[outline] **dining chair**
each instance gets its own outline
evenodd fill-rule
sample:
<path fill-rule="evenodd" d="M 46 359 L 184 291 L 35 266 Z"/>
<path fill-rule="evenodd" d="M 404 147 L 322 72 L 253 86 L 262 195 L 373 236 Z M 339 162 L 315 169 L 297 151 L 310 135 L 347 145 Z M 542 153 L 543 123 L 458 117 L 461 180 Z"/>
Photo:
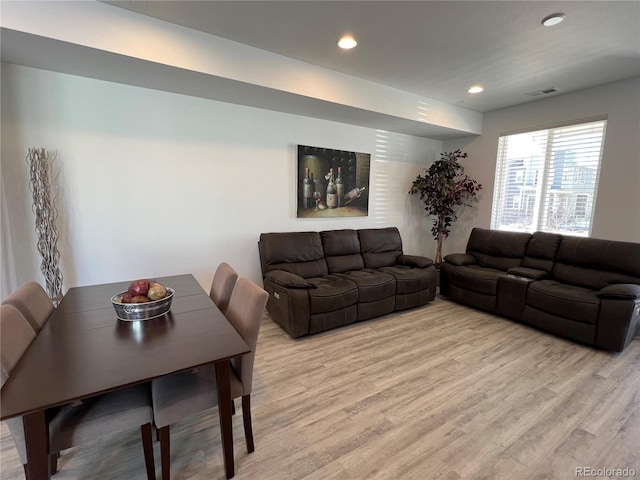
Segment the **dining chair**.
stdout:
<path fill-rule="evenodd" d="M 0 328 L 1 386 L 3 386 L 8 379 L 11 372 L 35 337 L 36 335 L 33 329 L 21 313 L 14 306 L 2 304 L 0 312 Z"/>
<path fill-rule="evenodd" d="M 217 406 L 215 365 L 207 365 L 194 371 L 184 372 L 152 380 L 152 393 L 155 425 L 159 433 L 161 452 L 162 479 L 170 480 L 170 447 L 169 426 L 186 417 Z M 246 278 L 239 278 L 236 284 L 230 299 L 226 317 L 246 342 L 251 351 L 231 360 L 230 385 L 232 399 L 242 398 L 243 422 L 248 453 L 254 452 L 254 445 L 251 418 L 250 396 L 252 389 L 253 367 L 259 330 L 268 297 L 267 292 Z"/>
<path fill-rule="evenodd" d="M 54 310 L 55 306 L 42 286 L 35 281 L 31 281 L 22 285 L 8 296 L 1 304 L 11 305 L 18 309 L 26 319 L 37 334 L 39 332 Z"/>
<path fill-rule="evenodd" d="M 210 293 L 210 297 L 221 311 L 225 315 L 233 290 L 238 278 L 238 275 L 234 269 L 226 262 L 221 262 L 217 268 L 212 283 Z"/>
<path fill-rule="evenodd" d="M 153 417 L 149 383 L 122 389 L 48 411 L 46 415 L 49 432 L 49 456 L 52 473 L 57 470 L 57 460 L 59 452 L 77 445 L 84 444 L 113 433 L 129 430 L 139 425 L 141 429 L 147 476 L 148 480 L 155 480 L 155 466 L 153 457 L 152 430 Z M 11 376 L 20 359 L 36 335 L 28 322 L 20 311 L 12 305 L 2 304 L 0 312 L 0 325 L 2 377 L 2 387 Z M 25 469 L 25 477 L 29 478 L 26 470 L 27 458 L 22 417 L 16 417 L 6 420 L 14 441 L 19 458 Z"/>

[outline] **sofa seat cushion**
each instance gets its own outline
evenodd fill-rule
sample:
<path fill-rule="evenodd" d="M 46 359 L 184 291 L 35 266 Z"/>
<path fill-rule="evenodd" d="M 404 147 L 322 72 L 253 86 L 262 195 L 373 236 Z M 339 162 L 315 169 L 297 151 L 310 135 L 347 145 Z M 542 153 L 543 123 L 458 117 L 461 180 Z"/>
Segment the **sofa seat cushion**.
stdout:
<path fill-rule="evenodd" d="M 451 283 L 456 286 L 474 292 L 486 295 L 497 296 L 497 287 L 499 278 L 507 276 L 505 271 L 484 267 L 478 265 L 458 266 L 451 272 Z"/>
<path fill-rule="evenodd" d="M 595 325 L 598 317 L 600 302 L 594 291 L 582 287 L 560 283 L 554 280 L 542 280 L 531 283 L 527 293 L 526 304 L 542 311 L 561 317 L 588 324 Z"/>
<path fill-rule="evenodd" d="M 310 308 L 310 314 L 324 313 L 341 309 L 354 305 L 358 302 L 358 288 L 355 283 L 345 278 L 335 275 L 326 275 L 326 276 L 306 279 L 308 282 L 316 287 L 309 290 Z"/>
<path fill-rule="evenodd" d="M 377 269 L 380 271 L 386 272 L 395 278 L 396 284 L 396 294 L 398 295 L 414 293 L 429 289 L 431 280 L 431 276 L 428 270 L 422 269 L 417 269 L 404 266 L 387 266 Z"/>
<path fill-rule="evenodd" d="M 358 303 L 372 302 L 382 300 L 395 295 L 396 291 L 396 282 L 394 277 L 390 274 L 385 272 L 368 269 L 366 270 L 351 271 L 336 275 L 347 279 L 355 283 L 358 287 Z"/>

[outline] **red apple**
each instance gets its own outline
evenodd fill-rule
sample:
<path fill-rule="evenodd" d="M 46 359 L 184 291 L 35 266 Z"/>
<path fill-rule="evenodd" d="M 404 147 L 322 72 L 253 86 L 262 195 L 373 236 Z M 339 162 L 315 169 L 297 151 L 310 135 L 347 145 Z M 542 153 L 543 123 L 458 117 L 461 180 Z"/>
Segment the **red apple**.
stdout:
<path fill-rule="evenodd" d="M 122 297 L 121 302 L 124 303 L 131 303 L 132 295 L 128 292 L 126 292 Z"/>
<path fill-rule="evenodd" d="M 136 295 L 132 297 L 130 303 L 146 303 L 150 301 L 151 300 L 147 297 L 143 295 Z"/>
<path fill-rule="evenodd" d="M 148 292 L 149 286 L 149 280 L 136 280 L 129 285 L 128 292 L 133 296 L 139 295 L 146 296 Z"/>

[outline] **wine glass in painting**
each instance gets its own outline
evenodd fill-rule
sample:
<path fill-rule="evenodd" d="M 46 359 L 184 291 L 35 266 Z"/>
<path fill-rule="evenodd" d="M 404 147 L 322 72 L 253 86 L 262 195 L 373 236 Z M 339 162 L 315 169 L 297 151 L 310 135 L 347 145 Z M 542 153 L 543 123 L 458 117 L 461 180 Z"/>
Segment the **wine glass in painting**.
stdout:
<path fill-rule="evenodd" d="M 315 201 L 315 207 L 314 211 L 318 211 L 319 207 L 318 209 L 319 202 L 321 198 L 321 193 L 318 191 L 314 191 L 312 197 Z"/>

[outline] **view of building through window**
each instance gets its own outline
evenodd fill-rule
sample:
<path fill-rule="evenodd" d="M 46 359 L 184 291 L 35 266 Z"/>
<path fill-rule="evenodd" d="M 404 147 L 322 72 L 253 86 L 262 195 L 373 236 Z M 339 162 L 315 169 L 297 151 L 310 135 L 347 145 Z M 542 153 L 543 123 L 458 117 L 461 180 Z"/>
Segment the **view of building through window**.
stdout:
<path fill-rule="evenodd" d="M 533 232 L 542 231 L 586 236 L 590 236 L 592 217 L 595 205 L 601 158 L 607 120 L 599 120 L 537 131 L 500 136 L 499 141 L 491 224 L 492 229 Z"/>

